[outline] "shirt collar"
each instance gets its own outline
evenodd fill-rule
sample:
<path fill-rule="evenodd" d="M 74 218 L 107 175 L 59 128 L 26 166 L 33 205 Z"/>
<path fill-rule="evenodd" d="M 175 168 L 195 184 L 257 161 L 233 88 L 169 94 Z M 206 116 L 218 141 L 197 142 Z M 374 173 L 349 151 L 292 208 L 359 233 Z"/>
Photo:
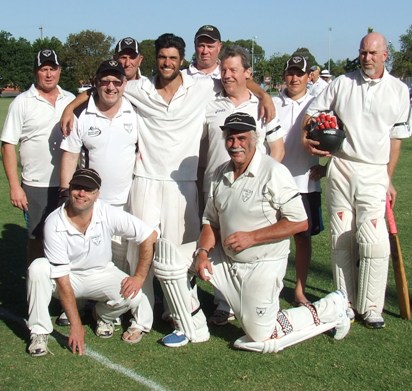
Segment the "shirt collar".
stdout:
<path fill-rule="evenodd" d="M 247 177 L 252 176 L 250 177 L 255 177 L 258 175 L 259 169 L 262 159 L 262 154 L 256 149 L 253 157 L 245 171 L 242 175 L 243 176 Z M 226 167 L 223 174 L 232 184 L 234 181 L 234 173 L 233 166 L 231 161 L 230 160 Z"/>
<path fill-rule="evenodd" d="M 360 67 L 360 73 L 364 81 L 371 84 L 376 84 L 387 78 L 389 74 L 388 73 L 388 72 L 385 67 L 384 70 L 382 77 L 377 79 L 371 79 Z"/>
<path fill-rule="evenodd" d="M 188 70 L 188 74 L 192 75 L 192 76 L 197 74 L 198 75 L 202 75 L 206 76 L 211 77 L 214 79 L 221 79 L 220 64 L 217 64 L 216 68 L 210 73 L 206 73 L 202 71 L 197 68 L 194 62 L 193 62 L 189 65 Z"/>
<path fill-rule="evenodd" d="M 281 91 L 280 98 L 282 99 L 284 107 L 285 106 L 289 104 L 297 103 L 299 105 L 305 102 L 308 97 L 310 95 L 307 89 L 306 93 L 302 97 L 296 100 L 294 100 L 288 96 L 286 95 L 285 90 L 287 89 L 285 89 Z"/>
<path fill-rule="evenodd" d="M 66 231 L 72 235 L 79 234 L 79 232 L 70 222 L 67 217 L 65 209 L 65 203 L 58 210 L 59 217 L 56 228 L 56 232 L 62 232 Z M 89 231 L 89 229 L 97 224 L 102 222 L 102 217 L 101 208 L 98 207 L 99 200 L 96 201 L 93 207 L 93 212 L 92 219 L 87 230 Z"/>

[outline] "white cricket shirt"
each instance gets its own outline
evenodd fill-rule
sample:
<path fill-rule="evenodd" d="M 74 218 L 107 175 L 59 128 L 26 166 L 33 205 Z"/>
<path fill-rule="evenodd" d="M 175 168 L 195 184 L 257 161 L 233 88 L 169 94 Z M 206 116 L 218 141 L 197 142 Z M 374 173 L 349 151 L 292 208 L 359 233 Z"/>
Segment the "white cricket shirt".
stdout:
<path fill-rule="evenodd" d="M 225 163 L 217 169 L 212 184 L 212 188 L 203 217 L 203 224 L 208 224 L 220 230 L 221 242 L 229 235 L 238 231 L 251 231 L 273 225 L 283 217 L 294 222 L 299 222 L 307 219 L 306 213 L 294 180 L 289 171 L 285 166 L 268 156 L 256 151 L 247 169 L 241 176 L 234 180 L 233 170 L 230 162 Z M 234 260 L 240 262 L 254 262 L 260 260 L 273 260 L 284 259 L 289 252 L 289 238 L 270 243 L 258 245 L 244 250 L 236 254 L 231 250 L 224 248 L 225 253 Z"/>
<path fill-rule="evenodd" d="M 138 140 L 137 120 L 135 112 L 131 104 L 127 99 L 123 98 L 119 111 L 111 120 L 100 113 L 92 97 L 83 109 L 75 113 L 73 130 L 69 136 L 62 141 L 61 148 L 66 151 L 74 153 L 81 153 L 81 166 L 95 169 L 102 178 L 102 185 L 100 191 L 100 198 L 106 202 L 115 205 L 126 203 L 132 181 L 134 164 L 136 160 L 136 144 Z"/>
<path fill-rule="evenodd" d="M 45 255 L 51 265 L 51 278 L 63 277 L 71 272 L 86 275 L 92 274 L 96 271 L 105 269 L 108 263 L 112 262 L 111 239 L 113 235 L 118 235 L 140 244 L 152 234 L 152 229 L 135 216 L 107 204 L 98 199 L 94 205 L 92 220 L 85 234 L 79 232 L 69 221 L 65 212 L 64 205 L 51 213 L 46 220 L 44 231 L 44 243 Z"/>
<path fill-rule="evenodd" d="M 58 87 L 59 93 L 54 106 L 42 97 L 33 84 L 30 89 L 17 96 L 10 105 L 8 111 L 1 136 L 1 141 L 15 145 L 20 144 L 19 152 L 22 169 L 22 180 L 24 184 L 36 187 L 58 187 L 60 182 L 60 171 L 61 155 L 60 144 L 62 140 L 62 134 L 60 128 L 60 118 L 65 107 L 75 98 L 73 94 Z"/>

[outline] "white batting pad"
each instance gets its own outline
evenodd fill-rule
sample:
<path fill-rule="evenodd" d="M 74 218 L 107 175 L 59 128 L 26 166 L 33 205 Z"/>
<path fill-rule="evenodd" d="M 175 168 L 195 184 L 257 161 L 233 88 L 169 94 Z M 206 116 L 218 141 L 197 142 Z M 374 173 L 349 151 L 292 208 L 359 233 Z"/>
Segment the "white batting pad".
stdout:
<path fill-rule="evenodd" d="M 154 273 L 161 283 L 172 317 L 176 324 L 177 328 L 185 334 L 187 338 L 194 342 L 207 340 L 209 336 L 206 320 L 202 310 L 200 309 L 198 300 L 193 300 L 192 290 L 188 276 L 188 272 L 187 265 L 182 254 L 180 254 L 176 246 L 168 240 L 162 238 L 157 241 L 154 262 Z"/>
<path fill-rule="evenodd" d="M 360 256 L 358 289 L 359 289 L 357 305 L 357 310 L 361 315 L 371 309 L 378 312 L 382 312 L 384 304 L 386 286 L 389 262 L 390 248 L 387 229 L 384 219 L 378 219 L 374 221 L 368 221 L 362 224 L 358 231 L 358 237 Z"/>

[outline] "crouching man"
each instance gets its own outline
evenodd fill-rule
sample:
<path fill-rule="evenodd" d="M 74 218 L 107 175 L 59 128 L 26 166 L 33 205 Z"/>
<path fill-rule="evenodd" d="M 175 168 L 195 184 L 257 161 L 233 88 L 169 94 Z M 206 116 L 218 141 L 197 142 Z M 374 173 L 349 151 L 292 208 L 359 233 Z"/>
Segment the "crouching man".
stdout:
<path fill-rule="evenodd" d="M 232 308 L 246 335 L 235 341 L 234 348 L 266 353 L 279 351 L 289 346 L 334 328 L 334 339 L 343 339 L 350 329 L 350 321 L 346 314 L 348 301 L 342 292 L 337 291 L 312 304 L 283 311 L 279 309 L 279 295 L 282 289 L 289 251 L 289 237 L 307 229 L 307 219 L 300 195 L 289 171 L 275 160 L 256 151 L 256 122 L 249 114 L 237 112 L 227 117 L 223 126 L 224 140 L 230 159 L 216 170 L 203 219 L 203 226 L 198 243 L 189 243 L 178 247 L 164 239 L 159 239 L 154 260 L 154 270 L 161 283 L 177 328 L 173 333 L 163 338 L 163 344 L 170 347 L 182 346 L 190 342 L 201 342 L 209 340 L 209 331 L 195 291 L 190 282 L 190 277 L 196 274 L 202 279 L 210 282 L 221 291 Z"/>
<path fill-rule="evenodd" d="M 69 188 L 69 199 L 66 204 L 51 213 L 45 223 L 44 236 L 45 258 L 37 258 L 28 269 L 27 287 L 29 310 L 28 326 L 31 334 L 31 342 L 27 351 L 33 356 L 42 356 L 47 354 L 48 336 L 53 330 L 48 308 L 52 295 L 59 298 L 70 322 L 70 332 L 68 344 L 73 353 L 81 355 L 85 353 L 84 329 L 77 310 L 76 299 L 87 299 L 96 301 L 95 311 L 97 320 L 96 335 L 102 338 L 112 337 L 114 330 L 113 320 L 130 309 L 134 316 L 141 299 L 141 289 L 151 265 L 157 234 L 139 219 L 123 211 L 106 204 L 98 199 L 102 179 L 94 169 L 79 169 L 73 174 Z M 111 239 L 112 235 L 119 235 L 140 244 L 139 262 L 134 276 L 129 276 L 117 268 L 112 262 Z M 121 338 L 130 344 L 135 331 L 129 328 Z"/>

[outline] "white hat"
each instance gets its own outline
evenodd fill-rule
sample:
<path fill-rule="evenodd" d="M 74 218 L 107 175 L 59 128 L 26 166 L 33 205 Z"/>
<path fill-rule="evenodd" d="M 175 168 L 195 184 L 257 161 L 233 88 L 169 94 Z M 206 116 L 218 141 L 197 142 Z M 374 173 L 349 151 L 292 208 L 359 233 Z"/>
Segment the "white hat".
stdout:
<path fill-rule="evenodd" d="M 320 72 L 320 77 L 331 78 L 332 76 L 327 69 L 325 69 Z"/>

